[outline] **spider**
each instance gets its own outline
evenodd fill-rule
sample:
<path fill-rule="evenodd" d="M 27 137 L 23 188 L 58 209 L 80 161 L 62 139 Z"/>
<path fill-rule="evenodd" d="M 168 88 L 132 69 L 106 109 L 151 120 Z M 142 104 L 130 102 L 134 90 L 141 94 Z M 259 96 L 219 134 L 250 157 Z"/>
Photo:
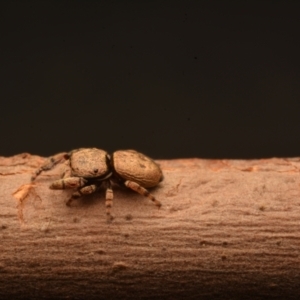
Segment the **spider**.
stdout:
<path fill-rule="evenodd" d="M 55 181 L 50 185 L 50 189 L 77 189 L 68 200 L 65 205 L 69 206 L 73 200 L 87 194 L 91 194 L 97 191 L 103 183 L 106 185 L 106 202 L 105 200 L 107 220 L 111 221 L 113 218 L 110 212 L 113 198 L 112 182 L 118 183 L 119 185 L 123 185 L 144 196 L 149 198 L 159 208 L 161 204 L 147 189 L 158 185 L 163 179 L 163 175 L 159 166 L 151 159 L 143 154 L 133 150 L 122 150 L 116 151 L 110 156 L 105 150 L 94 148 L 80 148 L 67 153 L 61 153 L 49 158 L 47 162 L 35 171 L 31 179 L 32 182 L 44 171 L 50 170 L 60 163 L 66 162 L 67 167 L 60 179 Z"/>

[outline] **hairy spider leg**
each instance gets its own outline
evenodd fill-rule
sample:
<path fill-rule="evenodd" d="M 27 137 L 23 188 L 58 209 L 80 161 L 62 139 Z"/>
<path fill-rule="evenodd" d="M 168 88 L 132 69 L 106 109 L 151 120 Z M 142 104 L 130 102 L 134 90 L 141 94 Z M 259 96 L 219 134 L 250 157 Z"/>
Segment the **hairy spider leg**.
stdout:
<path fill-rule="evenodd" d="M 161 202 L 156 199 L 149 191 L 137 183 L 133 181 L 128 180 L 124 182 L 125 186 L 142 195 L 150 199 L 156 206 L 161 207 Z"/>
<path fill-rule="evenodd" d="M 31 179 L 32 183 L 43 171 L 47 171 L 50 170 L 56 166 L 58 164 L 67 159 L 67 153 L 60 153 L 56 155 L 49 158 L 47 162 L 38 169 L 35 172 L 32 176 Z"/>
<path fill-rule="evenodd" d="M 107 184 L 106 189 L 106 202 L 105 200 L 106 211 L 107 221 L 110 222 L 113 220 L 113 216 L 111 214 L 111 209 L 113 202 L 113 191 L 112 189 L 110 180 L 107 180 L 106 183 Z"/>
<path fill-rule="evenodd" d="M 85 187 L 80 188 L 75 192 L 72 194 L 71 199 L 70 197 L 66 203 L 67 206 L 70 206 L 74 199 L 77 199 L 84 195 L 92 194 L 92 193 L 96 192 L 99 188 L 101 186 L 102 182 L 100 182 L 98 183 L 89 185 L 83 186 Z"/>
<path fill-rule="evenodd" d="M 65 177 L 65 178 L 54 181 L 49 187 L 51 189 L 71 189 L 83 187 L 88 183 L 88 180 L 87 180 L 82 177 Z"/>

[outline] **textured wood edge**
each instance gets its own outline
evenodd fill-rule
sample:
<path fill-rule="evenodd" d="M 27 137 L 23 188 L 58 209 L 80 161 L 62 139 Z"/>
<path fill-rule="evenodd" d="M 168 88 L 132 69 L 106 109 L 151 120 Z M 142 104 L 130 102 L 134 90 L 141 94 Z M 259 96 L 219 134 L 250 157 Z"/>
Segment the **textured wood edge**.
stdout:
<path fill-rule="evenodd" d="M 164 204 L 159 210 L 148 200 L 132 192 L 115 187 L 113 212 L 115 219 L 111 225 L 105 222 L 104 191 L 78 201 L 71 209 L 64 204 L 70 192 L 49 190 L 47 185 L 61 173 L 61 167 L 44 174 L 33 187 L 29 183 L 31 173 L 46 159 L 25 153 L 10 158 L 0 157 L 1 210 L 0 227 L 1 242 L 0 281 L 0 298 L 31 299 L 67 298 L 74 299 L 88 298 L 93 299 L 153 299 L 158 297 L 166 299 L 197 299 L 202 298 L 226 299 L 297 298 L 300 292 L 300 260 L 299 256 L 300 242 L 300 194 L 299 179 L 300 159 L 226 160 L 183 159 L 179 160 L 159 161 L 165 176 L 164 182 L 151 192 Z"/>

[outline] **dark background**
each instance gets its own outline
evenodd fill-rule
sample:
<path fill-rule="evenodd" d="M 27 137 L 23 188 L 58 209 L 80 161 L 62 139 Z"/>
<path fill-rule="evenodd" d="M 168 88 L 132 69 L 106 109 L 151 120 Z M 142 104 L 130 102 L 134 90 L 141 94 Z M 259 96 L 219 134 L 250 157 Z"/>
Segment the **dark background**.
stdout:
<path fill-rule="evenodd" d="M 28 1 L 0 2 L 0 34 L 1 38 L 0 55 L 1 142 L 0 155 L 7 156 L 23 152 L 28 152 L 45 156 L 75 148 L 93 146 L 112 151 L 119 149 L 134 148 L 155 158 L 199 157 L 216 158 L 251 158 L 281 156 L 300 156 L 300 80 L 299 8 L 297 2 L 273 1 L 241 2 L 215 1 Z"/>

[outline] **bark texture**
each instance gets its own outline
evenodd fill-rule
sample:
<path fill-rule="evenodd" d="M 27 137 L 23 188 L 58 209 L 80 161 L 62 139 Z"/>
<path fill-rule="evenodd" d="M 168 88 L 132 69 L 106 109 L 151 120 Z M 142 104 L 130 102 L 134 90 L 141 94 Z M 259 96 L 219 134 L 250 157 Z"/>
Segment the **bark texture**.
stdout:
<path fill-rule="evenodd" d="M 0 298 L 31 299 L 155 299 L 296 299 L 300 292 L 300 190 L 299 181 L 300 159 L 228 160 L 183 159 L 158 162 L 163 170 L 165 180 L 156 188 L 151 191 L 163 204 L 159 210 L 150 200 L 123 188 L 114 187 L 114 204 L 111 210 L 116 219 L 110 224 L 106 224 L 104 190 L 74 202 L 70 208 L 64 204 L 72 191 L 55 191 L 48 188 L 49 184 L 59 177 L 63 166 L 57 166 L 54 170 L 41 174 L 34 186 L 29 185 L 31 175 L 46 159 L 28 154 L 21 154 L 10 158 L 0 157 L 0 184 L 1 188 L 0 203 Z"/>

